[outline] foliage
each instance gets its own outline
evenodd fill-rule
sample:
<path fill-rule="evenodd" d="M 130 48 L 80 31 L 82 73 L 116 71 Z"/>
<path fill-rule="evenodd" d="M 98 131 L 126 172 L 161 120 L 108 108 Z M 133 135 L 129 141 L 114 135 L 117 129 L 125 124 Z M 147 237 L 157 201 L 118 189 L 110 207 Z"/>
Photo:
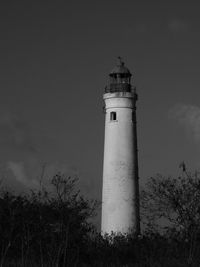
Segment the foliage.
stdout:
<path fill-rule="evenodd" d="M 143 190 L 141 199 L 142 203 L 143 213 L 148 216 L 148 220 L 155 223 L 157 220 L 162 218 L 167 219 L 171 226 L 176 228 L 178 231 L 187 232 L 187 233 L 194 229 L 198 228 L 200 224 L 200 177 L 198 172 L 191 174 L 184 174 L 176 179 L 175 178 L 167 177 L 167 178 L 160 175 L 154 178 L 152 177 L 147 184 L 147 189 Z"/>
<path fill-rule="evenodd" d="M 159 176 L 149 180 L 146 190 L 142 192 L 141 207 L 145 216 L 146 228 L 142 235 L 137 236 L 133 233 L 127 234 L 114 233 L 102 236 L 89 221 L 91 217 L 95 215 L 98 205 L 97 201 L 90 201 L 82 197 L 80 193 L 76 188 L 76 180 L 58 174 L 51 180 L 52 191 L 48 191 L 44 188 L 38 191 L 33 191 L 29 194 L 19 195 L 3 190 L 0 194 L 0 267 L 24 267 L 28 266 L 55 267 L 124 267 L 196 267 L 200 265 L 200 256 L 198 252 L 200 248 L 199 216 L 200 185 L 198 173 L 192 174 L 185 173 L 177 179 Z M 162 219 L 166 221 L 161 232 L 155 223 Z"/>
<path fill-rule="evenodd" d="M 60 174 L 54 176 L 51 182 L 54 189 L 51 193 L 44 190 L 36 192 L 32 191 L 30 195 L 21 195 L 17 196 L 6 191 L 1 191 L 0 204 L 0 247 L 1 259 L 0 266 L 4 266 L 6 258 L 11 258 L 21 262 L 21 266 L 31 266 L 31 261 L 42 266 L 67 266 L 72 262 L 76 261 L 79 256 L 80 248 L 84 246 L 85 240 L 93 228 L 92 224 L 87 221 L 93 214 L 97 205 L 97 201 L 88 201 L 81 196 L 79 191 L 75 191 L 75 179 L 67 178 Z"/>
<path fill-rule="evenodd" d="M 188 173 L 185 169 L 181 176 L 176 179 L 171 177 L 165 177 L 158 175 L 154 179 L 153 177 L 148 181 L 146 190 L 143 190 L 141 194 L 141 204 L 143 212 L 143 217 L 147 227 L 147 231 L 156 231 L 161 230 L 165 236 L 177 236 L 179 243 L 184 244 L 187 249 L 187 261 L 192 262 L 195 256 L 198 245 L 198 241 L 200 237 L 200 175 L 198 172 L 192 173 Z"/>

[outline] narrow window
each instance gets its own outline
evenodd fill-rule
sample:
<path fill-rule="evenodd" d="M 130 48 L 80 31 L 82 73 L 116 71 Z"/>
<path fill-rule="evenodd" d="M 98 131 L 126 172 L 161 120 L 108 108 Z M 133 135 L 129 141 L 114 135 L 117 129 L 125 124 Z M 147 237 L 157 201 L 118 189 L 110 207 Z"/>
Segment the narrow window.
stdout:
<path fill-rule="evenodd" d="M 110 115 L 110 120 L 112 121 L 116 121 L 117 117 L 116 112 L 111 112 Z"/>

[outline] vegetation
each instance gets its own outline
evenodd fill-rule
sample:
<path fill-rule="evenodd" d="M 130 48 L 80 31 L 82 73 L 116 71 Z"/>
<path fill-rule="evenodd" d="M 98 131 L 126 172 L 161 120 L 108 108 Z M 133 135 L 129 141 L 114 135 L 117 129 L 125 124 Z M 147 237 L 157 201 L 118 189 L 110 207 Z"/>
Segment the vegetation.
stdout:
<path fill-rule="evenodd" d="M 9 261 L 9 266 L 68 266 L 78 263 L 83 248 L 85 247 L 88 237 L 94 228 L 87 220 L 93 215 L 97 204 L 95 201 L 89 201 L 80 196 L 79 192 L 75 190 L 75 184 L 76 180 L 71 179 L 58 174 L 53 178 L 51 183 L 55 191 L 50 193 L 44 190 L 36 192 L 32 191 L 30 195 L 21 195 L 17 196 L 6 191 L 1 191 L 0 204 L 0 252 L 1 257 L 0 266 L 6 266 L 6 262 Z M 14 263 L 11 265 L 10 258 Z"/>
<path fill-rule="evenodd" d="M 167 240 L 171 242 L 171 238 L 176 239 L 180 247 L 182 247 L 184 254 L 182 256 L 188 264 L 182 266 L 195 266 L 195 261 L 198 265 L 200 257 L 198 252 L 200 248 L 200 172 L 191 173 L 187 172 L 184 165 L 183 174 L 177 178 L 158 176 L 149 180 L 147 185 L 147 189 L 142 192 L 141 204 L 143 212 L 143 220 L 147 227 L 145 231 L 152 232 L 160 232 Z M 178 258 L 179 254 L 177 254 Z"/>
<path fill-rule="evenodd" d="M 186 266 L 195 267 L 200 265 L 200 257 L 199 253 L 200 247 L 200 178 L 199 173 L 190 174 L 184 171 L 182 176 L 175 179 L 168 177 L 158 176 L 154 178 L 150 178 L 145 189 L 141 193 L 141 203 L 143 232 L 140 236 L 116 234 L 102 236 L 97 232 L 90 219 L 95 216 L 96 210 L 99 204 L 95 201 L 86 200 L 76 189 L 76 180 L 57 174 L 51 181 L 52 188 L 50 192 L 44 189 L 33 191 L 29 194 L 17 195 L 2 189 L 0 196 L 0 266 L 20 266 L 62 267 L 67 266 L 88 267 L 112 266 L 159 267 L 181 267 Z"/>

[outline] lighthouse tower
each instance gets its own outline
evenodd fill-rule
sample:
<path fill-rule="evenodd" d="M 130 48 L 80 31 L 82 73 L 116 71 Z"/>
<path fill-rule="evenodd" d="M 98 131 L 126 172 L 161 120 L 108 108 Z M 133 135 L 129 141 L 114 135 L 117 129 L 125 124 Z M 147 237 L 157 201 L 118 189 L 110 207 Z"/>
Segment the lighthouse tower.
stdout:
<path fill-rule="evenodd" d="M 101 229 L 103 234 L 114 232 L 129 233 L 133 232 L 139 234 L 140 230 L 139 207 L 139 194 L 138 171 L 137 139 L 136 122 L 136 107 L 137 95 L 135 89 L 132 89 L 131 84 L 131 77 L 132 75 L 119 56 L 119 62 L 109 75 L 110 79 L 109 85 L 105 89 L 103 97 L 105 104 L 105 131 L 104 152 L 103 175 L 102 206 L 102 218 Z"/>

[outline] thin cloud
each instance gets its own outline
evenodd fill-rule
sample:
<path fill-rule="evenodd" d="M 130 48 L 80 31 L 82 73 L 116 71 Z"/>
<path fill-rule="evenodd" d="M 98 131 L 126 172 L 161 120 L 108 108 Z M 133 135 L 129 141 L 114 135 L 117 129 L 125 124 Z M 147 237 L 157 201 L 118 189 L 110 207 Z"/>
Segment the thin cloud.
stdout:
<path fill-rule="evenodd" d="M 13 174 L 16 180 L 24 186 L 29 188 L 38 187 L 39 187 L 39 181 L 38 181 L 35 179 L 28 179 L 26 172 L 26 170 L 23 162 L 15 162 L 11 161 L 7 163 L 7 167 Z"/>
<path fill-rule="evenodd" d="M 188 31 L 189 29 L 189 23 L 186 21 L 176 18 L 177 19 L 170 19 L 168 22 L 168 28 L 171 32 L 175 33 L 179 33 Z"/>
<path fill-rule="evenodd" d="M 80 189 L 81 194 L 94 199 L 97 197 L 97 188 L 95 185 L 95 180 L 91 178 L 91 179 L 87 177 L 87 174 L 82 171 L 78 170 L 76 166 L 71 166 L 64 162 L 50 162 L 42 163 L 38 159 L 31 158 L 24 161 L 17 161 L 11 160 L 5 163 L 5 174 L 6 179 L 3 180 L 3 184 L 10 187 L 15 190 L 16 184 L 19 191 L 29 189 L 38 189 L 42 187 L 46 188 L 50 192 L 53 188 L 51 184 L 51 181 L 54 176 L 59 173 L 67 178 L 70 177 L 73 179 L 78 179 L 76 185 L 76 189 Z"/>
<path fill-rule="evenodd" d="M 0 116 L 0 139 L 2 143 L 3 147 L 4 146 L 15 148 L 19 148 L 21 150 L 31 152 L 36 152 L 36 147 L 34 143 L 30 125 L 25 121 L 11 112 L 7 112 Z"/>
<path fill-rule="evenodd" d="M 52 162 L 47 163 L 43 163 L 35 158 L 32 157 L 27 159 L 23 161 L 15 161 L 11 160 L 6 163 L 6 165 L 7 175 L 12 174 L 12 178 L 22 186 L 26 188 L 40 188 L 40 186 L 44 186 L 46 189 L 51 188 L 51 187 L 50 183 L 52 178 L 58 173 L 60 173 L 68 177 L 76 178 L 79 177 L 78 170 L 75 168 L 71 167 L 65 163 Z M 6 181 L 4 181 L 5 183 L 6 185 Z"/>
<path fill-rule="evenodd" d="M 180 104 L 179 104 L 170 109 L 169 114 L 170 118 L 172 118 L 174 119 L 183 126 L 188 133 L 191 134 L 196 142 L 200 142 L 200 107 L 192 105 Z"/>

